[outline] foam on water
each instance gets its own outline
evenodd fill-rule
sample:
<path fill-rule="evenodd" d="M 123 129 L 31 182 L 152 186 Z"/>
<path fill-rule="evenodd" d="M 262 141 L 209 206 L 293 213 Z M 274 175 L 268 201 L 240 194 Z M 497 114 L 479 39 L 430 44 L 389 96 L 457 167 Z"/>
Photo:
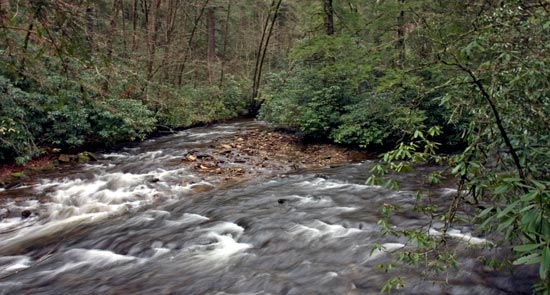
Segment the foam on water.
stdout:
<path fill-rule="evenodd" d="M 140 260 L 136 257 L 127 255 L 123 255 L 115 253 L 111 251 L 106 250 L 90 249 L 80 249 L 76 248 L 68 251 L 63 254 L 67 256 L 71 259 L 76 261 L 99 266 L 105 266 L 111 264 L 118 263 L 122 263 Z"/>
<path fill-rule="evenodd" d="M 349 190 L 360 191 L 371 188 L 373 187 L 361 184 L 343 182 L 335 180 L 330 180 L 323 178 L 318 177 L 312 180 L 308 180 L 298 183 L 298 186 L 305 188 L 311 188 L 317 190 L 315 191 L 322 190 L 328 190 L 345 188 Z"/>
<path fill-rule="evenodd" d="M 92 179 L 76 179 L 70 180 L 66 179 L 60 182 L 56 183 L 56 191 L 48 195 L 52 201 L 50 205 L 50 218 L 53 219 L 65 218 L 74 215 L 91 213 L 101 211 L 113 212 L 124 210 L 125 205 L 138 206 L 142 203 L 148 203 L 152 198 L 156 191 L 144 183 L 149 174 L 135 174 L 118 172 L 105 175 L 98 176 Z"/>
<path fill-rule="evenodd" d="M 17 256 L 6 256 L 0 257 L 0 276 L 9 274 L 30 267 L 32 263 L 32 259 L 29 257 L 24 255 L 21 255 Z"/>
<path fill-rule="evenodd" d="M 44 279 L 50 279 L 50 280 L 54 278 L 58 275 L 67 272 L 72 271 L 70 272 L 74 271 L 79 268 L 83 267 L 87 265 L 87 263 L 83 262 L 71 262 L 65 264 L 58 268 L 53 270 L 47 270 L 39 272 L 40 276 Z"/>
<path fill-rule="evenodd" d="M 377 248 L 372 251 L 369 255 L 363 262 L 364 263 L 377 259 L 388 253 L 390 253 L 405 247 L 405 245 L 401 243 L 385 243 L 381 245 L 381 248 Z"/>
<path fill-rule="evenodd" d="M 483 238 L 475 237 L 470 233 L 463 233 L 459 230 L 453 229 L 451 229 L 447 231 L 446 236 L 454 238 L 463 241 L 467 242 L 470 245 L 482 245 L 491 244 L 491 241 L 488 240 Z M 441 236 L 442 234 L 441 232 L 436 230 L 432 228 L 430 228 L 428 234 L 434 236 Z"/>
<path fill-rule="evenodd" d="M 168 220 L 166 221 L 166 225 L 171 226 L 178 226 L 183 225 L 196 224 L 204 222 L 210 220 L 210 219 L 204 216 L 198 214 L 188 213 L 184 213 L 181 217 L 175 220 Z"/>
<path fill-rule="evenodd" d="M 69 271 L 74 272 L 81 268 L 89 268 L 90 266 L 100 268 L 129 263 L 136 263 L 143 262 L 143 259 L 131 256 L 117 254 L 111 251 L 94 249 L 84 249 L 76 248 L 67 251 L 61 254 L 67 262 L 60 267 L 50 270 L 41 271 L 40 275 L 47 279 L 52 279 L 61 274 Z"/>
<path fill-rule="evenodd" d="M 361 230 L 356 228 L 345 228 L 341 225 L 335 224 L 330 224 L 323 222 L 319 220 L 316 220 L 310 225 L 316 228 L 324 235 L 330 235 L 331 237 L 338 238 L 344 237 L 349 235 L 355 233 L 361 232 Z"/>
<path fill-rule="evenodd" d="M 210 220 L 209 218 L 198 214 L 190 213 L 184 213 L 182 217 L 178 221 L 182 222 L 183 223 L 193 223 L 202 222 Z"/>
<path fill-rule="evenodd" d="M 219 235 L 231 234 L 237 237 L 241 237 L 239 236 L 244 232 L 244 228 L 234 223 L 228 222 L 222 222 L 212 227 L 205 229 L 205 231 L 212 232 Z"/>
<path fill-rule="evenodd" d="M 223 263 L 232 256 L 253 247 L 253 244 L 243 243 L 239 243 L 238 240 L 244 231 L 244 228 L 234 223 L 228 222 L 221 222 L 211 227 L 205 228 L 199 231 L 205 232 L 201 237 L 206 240 L 213 241 L 205 245 L 194 245 L 187 248 L 186 251 L 192 253 L 198 253 L 193 256 L 200 261 L 206 261 L 210 263 L 218 264 Z M 195 220 L 204 220 L 205 217 L 194 214 L 184 215 L 184 217 L 190 217 Z"/>
<path fill-rule="evenodd" d="M 109 153 L 107 154 L 103 154 L 102 157 L 107 159 L 120 158 L 126 158 L 130 156 L 129 154 L 125 153 Z"/>
<path fill-rule="evenodd" d="M 449 230 L 447 233 L 448 236 L 461 240 L 465 241 L 469 244 L 472 245 L 482 245 L 490 243 L 489 241 L 483 238 L 474 237 L 469 233 L 462 233 L 458 230 Z"/>
<path fill-rule="evenodd" d="M 229 135 L 237 133 L 234 131 L 223 131 L 213 130 L 215 131 L 211 131 L 200 133 L 196 132 L 191 134 L 188 134 L 189 137 L 194 138 L 199 138 L 197 139 L 203 138 L 214 135 Z"/>
<path fill-rule="evenodd" d="M 149 159 L 157 159 L 161 154 L 162 156 L 163 152 L 162 150 L 159 150 L 155 151 L 151 151 L 140 154 L 139 158 L 144 159 L 148 158 Z"/>
<path fill-rule="evenodd" d="M 162 247 L 157 247 L 159 248 L 152 248 L 154 252 L 154 255 L 153 253 L 152 258 L 156 258 L 161 257 L 171 252 L 171 249 Z"/>
<path fill-rule="evenodd" d="M 32 225 L 36 222 L 38 218 L 35 216 L 23 220 L 19 217 L 15 217 L 5 218 L 1 220 L 0 221 L 0 234 L 4 234 L 17 229 Z"/>
<path fill-rule="evenodd" d="M 330 238 L 340 238 L 348 236 L 352 234 L 361 232 L 361 230 L 356 228 L 346 228 L 341 225 L 335 224 L 332 225 L 319 220 L 315 220 L 315 221 L 308 225 L 297 224 L 290 228 L 290 233 L 297 235 L 303 234 L 311 239 L 326 236 Z"/>
<path fill-rule="evenodd" d="M 73 216 L 68 218 L 63 219 L 40 224 L 36 224 L 31 227 L 26 227 L 14 232 L 8 233 L 3 236 L 4 240 L 0 241 L 0 252 L 4 252 L 4 253 L 16 250 L 27 245 L 31 245 L 33 240 L 39 240 L 44 237 L 54 234 L 63 230 L 69 230 L 79 225 L 92 223 L 107 219 L 110 215 L 106 212 L 99 212 L 97 213 L 91 213 Z"/>
<path fill-rule="evenodd" d="M 338 206 L 340 207 L 332 207 L 331 210 L 347 212 L 350 212 L 358 210 L 360 208 L 354 207 L 342 207 Z"/>
<path fill-rule="evenodd" d="M 254 247 L 250 244 L 246 243 L 240 243 L 230 235 L 224 235 L 213 232 L 209 232 L 205 237 L 217 239 L 217 242 L 211 245 L 215 248 L 199 255 L 200 258 L 216 262 L 222 262 L 227 259 L 236 254 L 245 250 Z"/>
<path fill-rule="evenodd" d="M 302 205 L 318 207 L 318 206 L 323 207 L 325 207 L 333 204 L 333 200 L 329 197 L 323 196 L 319 197 L 309 196 L 301 197 L 303 196 L 293 196 L 293 198 L 299 199 L 298 204 L 298 205 Z"/>

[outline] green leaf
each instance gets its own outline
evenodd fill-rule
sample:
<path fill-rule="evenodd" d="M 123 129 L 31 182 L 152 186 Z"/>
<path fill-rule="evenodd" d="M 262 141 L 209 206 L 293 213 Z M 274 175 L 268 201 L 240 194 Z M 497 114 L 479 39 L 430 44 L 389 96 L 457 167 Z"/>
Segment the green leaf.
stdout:
<path fill-rule="evenodd" d="M 516 217 L 512 217 L 514 216 L 510 217 L 503 222 L 499 224 L 498 228 L 497 226 L 497 231 L 500 232 L 504 231 L 504 230 L 509 228 L 512 223 L 514 222 L 515 218 Z"/>
<path fill-rule="evenodd" d="M 530 181 L 535 185 L 537 189 L 541 190 L 545 190 L 546 188 L 545 184 L 542 183 L 533 179 Z"/>
<path fill-rule="evenodd" d="M 546 246 L 542 251 L 542 257 L 540 266 L 539 271 L 539 275 L 542 280 L 546 280 L 547 276 L 548 276 L 548 272 L 550 268 L 550 247 Z"/>
<path fill-rule="evenodd" d="M 495 188 L 495 189 L 494 193 L 498 195 L 502 194 L 506 192 L 510 189 L 510 185 L 508 184 L 502 184 Z"/>
<path fill-rule="evenodd" d="M 517 204 L 517 202 L 516 202 L 509 204 L 505 209 L 498 213 L 497 218 L 501 218 L 505 216 L 515 208 Z"/>
<path fill-rule="evenodd" d="M 513 265 L 529 265 L 533 264 L 540 263 L 541 259 L 541 257 L 540 253 L 533 253 L 519 258 L 514 261 L 513 260 Z"/>
<path fill-rule="evenodd" d="M 536 249 L 542 245 L 540 244 L 524 244 L 526 245 L 521 245 L 513 247 L 513 250 L 517 252 L 528 252 L 533 250 Z"/>
<path fill-rule="evenodd" d="M 520 201 L 525 202 L 529 202 L 533 200 L 538 196 L 538 192 L 536 191 L 531 191 L 526 194 L 525 194 L 520 197 Z"/>
<path fill-rule="evenodd" d="M 489 207 L 487 208 L 486 208 L 482 211 L 479 213 L 477 217 L 480 218 L 484 217 L 485 216 L 491 212 L 494 208 L 493 207 Z"/>

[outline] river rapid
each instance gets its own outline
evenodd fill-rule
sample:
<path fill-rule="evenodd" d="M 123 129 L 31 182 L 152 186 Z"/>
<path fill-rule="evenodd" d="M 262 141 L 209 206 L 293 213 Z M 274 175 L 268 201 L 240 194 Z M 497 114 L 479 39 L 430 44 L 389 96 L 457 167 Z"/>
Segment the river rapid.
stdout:
<path fill-rule="evenodd" d="M 25 201 L 7 203 L 2 210 L 13 212 L 32 211 L 30 218 L 10 217 L 0 220 L 0 294 L 377 294 L 389 278 L 400 275 L 405 281 L 405 287 L 392 294 L 532 294 L 533 274 L 529 271 L 494 270 L 482 264 L 477 257 L 488 252 L 478 246 L 491 241 L 473 235 L 469 226 L 457 226 L 449 232 L 459 255 L 459 269 L 431 277 L 438 281 L 427 280 L 421 273 L 427 269 L 406 267 L 387 273 L 377 266 L 389 262 L 393 251 L 405 247 L 406 240 L 382 235 L 378 223 L 384 202 L 412 209 L 391 218 L 392 226 L 422 228 L 429 222 L 424 216 L 412 211 L 416 199 L 412 192 L 420 177 L 416 172 L 402 176 L 403 191 L 392 191 L 363 184 L 373 161 L 367 161 L 314 171 L 305 171 L 261 177 L 221 189 L 180 164 L 187 151 L 207 146 L 212 140 L 237 134 L 260 124 L 254 121 L 187 129 L 176 134 L 152 139 L 114 153 L 99 155 L 99 161 L 68 169 L 60 173 L 44 174 L 36 185 L 0 191 L 0 195 L 33 196 Z M 453 196 L 454 189 L 444 187 L 433 192 L 441 202 Z M 372 251 L 375 244 L 384 245 L 383 250 Z M 431 231 L 435 234 L 442 225 L 435 224 Z M 46 198 L 46 203 L 32 200 Z"/>

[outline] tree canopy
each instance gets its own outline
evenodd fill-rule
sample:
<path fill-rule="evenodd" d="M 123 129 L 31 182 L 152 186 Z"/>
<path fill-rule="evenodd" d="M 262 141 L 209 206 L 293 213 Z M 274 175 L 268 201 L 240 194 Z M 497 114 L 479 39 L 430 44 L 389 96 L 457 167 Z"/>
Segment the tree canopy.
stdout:
<path fill-rule="evenodd" d="M 367 183 L 396 187 L 387 173 L 410 171 L 416 163 L 433 163 L 449 169 L 428 176 L 427 181 L 436 185 L 443 177 L 456 177 L 458 189 L 447 210 L 434 209 L 419 192 L 419 208 L 449 225 L 458 218 L 459 207 L 469 206 L 477 215 L 470 221 L 483 231 L 497 233 L 500 245 L 513 248 L 512 264 L 537 264 L 539 271 L 537 290 L 550 295 L 550 77 L 550 1 L 491 0 L 447 1 L 421 0 L 339 0 L 269 1 L 191 0 L 17 1 L 0 0 L 0 162 L 16 161 L 20 164 L 52 148 L 68 150 L 91 146 L 108 146 L 122 142 L 142 139 L 159 128 L 171 129 L 253 114 L 277 127 L 292 130 L 311 140 L 326 140 L 383 152 L 381 162 L 374 167 Z M 400 258 L 413 264 L 428 253 L 444 253 L 437 241 L 446 238 L 415 229 L 395 230 L 384 220 L 379 223 L 388 234 L 402 235 L 417 243 L 417 249 Z M 402 285 L 396 280 L 389 282 L 385 290 Z M 451 261 L 450 256 L 443 254 L 433 259 Z M 389 203 L 385 213 L 395 208 Z"/>

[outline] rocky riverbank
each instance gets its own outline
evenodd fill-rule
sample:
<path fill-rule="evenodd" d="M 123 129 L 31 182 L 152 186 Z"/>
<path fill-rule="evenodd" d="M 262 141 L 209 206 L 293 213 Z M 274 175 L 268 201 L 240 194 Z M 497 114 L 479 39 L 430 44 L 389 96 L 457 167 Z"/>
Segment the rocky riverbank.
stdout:
<path fill-rule="evenodd" d="M 365 160 L 368 156 L 364 151 L 355 150 L 329 144 L 304 144 L 296 134 L 274 131 L 267 129 L 262 125 L 233 135 L 215 140 L 206 146 L 190 150 L 182 150 L 181 157 L 177 165 L 191 170 L 202 179 L 212 184 L 207 186 L 193 185 L 194 191 L 199 192 L 258 178 L 295 171 L 317 169 Z M 33 185 L 42 175 L 54 176 L 59 173 L 87 161 L 97 161 L 95 154 L 84 152 L 77 155 L 51 154 L 30 162 L 23 166 L 7 165 L 0 168 L 0 204 L 11 201 L 22 202 L 29 200 L 27 194 L 21 193 L 12 194 L 9 189 L 24 186 Z M 48 202 L 47 197 L 42 197 L 39 202 Z"/>
<path fill-rule="evenodd" d="M 209 181 L 222 185 L 267 175 L 285 173 L 302 170 L 316 169 L 360 161 L 368 157 L 364 151 L 350 149 L 330 144 L 303 144 L 295 134 L 272 131 L 259 128 L 246 131 L 231 137 L 217 140 L 206 148 L 187 151 L 183 156 L 182 164 L 188 167 Z"/>

